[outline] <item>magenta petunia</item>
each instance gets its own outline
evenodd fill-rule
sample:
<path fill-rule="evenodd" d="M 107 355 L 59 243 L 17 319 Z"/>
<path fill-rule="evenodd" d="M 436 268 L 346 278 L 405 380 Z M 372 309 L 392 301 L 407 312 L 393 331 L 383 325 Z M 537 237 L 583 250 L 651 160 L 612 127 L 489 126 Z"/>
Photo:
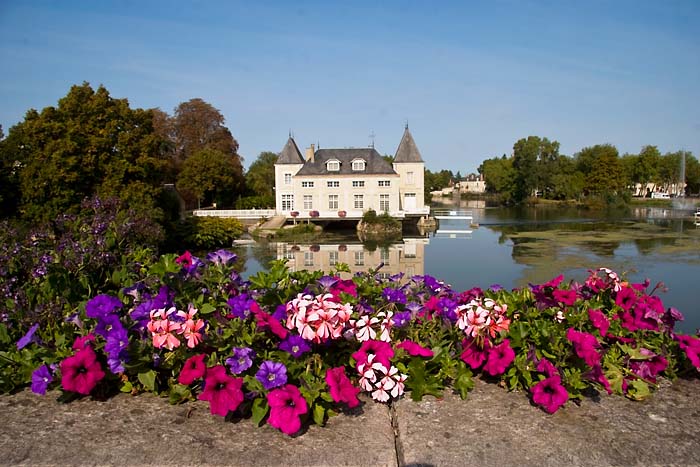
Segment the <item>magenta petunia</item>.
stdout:
<path fill-rule="evenodd" d="M 483 370 L 493 376 L 495 376 L 503 374 L 508 366 L 512 363 L 515 358 L 515 353 L 511 347 L 508 339 L 504 339 L 500 344 L 489 349 L 486 363 L 483 368 Z"/>
<path fill-rule="evenodd" d="M 256 319 L 257 325 L 259 329 L 270 329 L 271 332 L 279 338 L 283 340 L 287 337 L 288 333 L 287 329 L 276 319 L 271 315 L 261 309 L 259 305 L 255 302 L 253 302 L 250 308 Z"/>
<path fill-rule="evenodd" d="M 335 402 L 339 403 L 344 402 L 350 408 L 356 407 L 359 403 L 357 396 L 361 388 L 353 386 L 346 374 L 344 367 L 329 368 L 326 373 L 325 379 L 330 389 L 331 396 Z"/>
<path fill-rule="evenodd" d="M 464 349 L 460 357 L 463 361 L 473 369 L 476 370 L 481 367 L 488 355 L 488 349 L 483 349 L 479 348 L 477 343 L 473 340 L 465 339 L 462 344 Z"/>
<path fill-rule="evenodd" d="M 574 346 L 575 353 L 587 363 L 591 367 L 598 365 L 600 361 L 601 356 L 596 349 L 600 347 L 600 345 L 595 337 L 591 334 L 577 331 L 572 328 L 568 328 L 566 337 Z"/>
<path fill-rule="evenodd" d="M 394 357 L 394 352 L 389 343 L 381 341 L 372 340 L 368 340 L 363 342 L 359 350 L 352 354 L 352 358 L 355 360 L 357 365 L 367 362 L 369 355 L 375 355 L 374 361 L 382 364 L 388 369 L 391 365 L 390 360 Z"/>
<path fill-rule="evenodd" d="M 624 287 L 616 293 L 615 300 L 616 305 L 620 306 L 624 311 L 629 311 L 636 302 L 638 298 L 634 289 L 630 287 Z"/>
<path fill-rule="evenodd" d="M 409 355 L 414 356 L 419 356 L 429 358 L 435 356 L 432 350 L 424 347 L 417 343 L 412 341 L 407 340 L 398 344 L 396 347 L 404 349 Z"/>
<path fill-rule="evenodd" d="M 268 419 L 269 424 L 286 434 L 291 435 L 297 432 L 301 427 L 301 421 L 300 416 L 308 412 L 308 407 L 307 403 L 296 386 L 288 384 L 281 388 L 273 390 L 267 395 L 267 399 L 270 406 L 270 415 Z"/>
<path fill-rule="evenodd" d="M 550 414 L 555 412 L 566 403 L 569 397 L 568 393 L 565 388 L 561 385 L 561 381 L 559 376 L 552 376 L 537 383 L 531 387 L 533 402 L 541 407 Z"/>
<path fill-rule="evenodd" d="M 63 388 L 68 391 L 76 392 L 80 394 L 87 395 L 92 391 L 99 381 L 103 379 L 105 374 L 97 360 L 97 356 L 91 347 L 87 346 L 77 352 L 72 356 L 61 361 L 60 366 L 62 376 L 61 383 Z"/>
<path fill-rule="evenodd" d="M 552 294 L 555 300 L 568 306 L 572 306 L 576 302 L 577 294 L 575 290 L 571 290 L 555 289 Z"/>
<path fill-rule="evenodd" d="M 178 383 L 185 385 L 191 384 L 194 380 L 199 379 L 204 377 L 206 373 L 206 365 L 204 361 L 206 354 L 200 354 L 191 357 L 186 361 L 182 369 L 178 378 Z"/>
<path fill-rule="evenodd" d="M 548 377 L 559 376 L 559 372 L 555 366 L 547 359 L 543 358 L 539 362 L 536 367 L 537 371 L 543 373 Z"/>
<path fill-rule="evenodd" d="M 695 337 L 688 335 L 677 335 L 676 339 L 679 343 L 681 349 L 685 352 L 687 357 L 696 369 L 700 369 L 700 338 Z"/>
<path fill-rule="evenodd" d="M 591 322 L 594 327 L 599 330 L 602 337 L 605 337 L 610 325 L 609 321 L 603 312 L 597 309 L 588 309 L 588 315 Z"/>
<path fill-rule="evenodd" d="M 602 385 L 608 394 L 611 394 L 612 392 L 610 384 L 603 371 L 601 365 L 595 365 L 586 375 L 587 378 Z"/>
<path fill-rule="evenodd" d="M 77 337 L 74 342 L 72 348 L 77 351 L 81 350 L 86 347 L 92 345 L 91 343 L 95 341 L 95 334 L 87 334 L 89 335 L 81 336 Z"/>
<path fill-rule="evenodd" d="M 241 389 L 243 382 L 243 378 L 235 378 L 227 375 L 225 367 L 220 365 L 207 369 L 206 374 L 204 390 L 197 398 L 201 400 L 209 401 L 210 405 L 210 412 L 215 415 L 226 416 L 229 411 L 234 411 L 244 399 L 244 395 Z"/>

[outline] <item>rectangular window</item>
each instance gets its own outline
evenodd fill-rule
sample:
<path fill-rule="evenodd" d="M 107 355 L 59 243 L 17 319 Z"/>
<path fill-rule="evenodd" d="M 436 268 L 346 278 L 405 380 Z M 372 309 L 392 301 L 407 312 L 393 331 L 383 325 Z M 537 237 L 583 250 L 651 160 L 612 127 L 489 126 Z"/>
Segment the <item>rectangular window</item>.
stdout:
<path fill-rule="evenodd" d="M 339 171 L 340 167 L 339 168 L 340 164 L 339 161 L 335 160 L 337 161 L 328 161 L 327 164 L 327 170 L 330 171 Z"/>
<path fill-rule="evenodd" d="M 356 251 L 354 254 L 355 266 L 364 266 L 364 251 Z"/>
<path fill-rule="evenodd" d="M 304 265 L 307 267 L 314 266 L 314 253 L 310 251 L 306 251 L 305 253 L 304 251 Z"/>
<path fill-rule="evenodd" d="M 364 209 L 363 195 L 354 195 L 354 209 Z"/>
<path fill-rule="evenodd" d="M 302 187 L 305 188 L 313 188 L 314 186 L 314 182 L 312 181 L 302 181 Z"/>
<path fill-rule="evenodd" d="M 312 199 L 313 201 L 313 196 L 311 195 L 304 195 L 303 198 L 303 202 L 304 210 L 309 210 L 313 209 L 313 204 Z"/>
<path fill-rule="evenodd" d="M 411 185 L 415 183 L 414 178 L 414 172 L 410 171 L 408 172 L 407 173 L 407 184 Z"/>
<path fill-rule="evenodd" d="M 391 185 L 391 181 L 389 180 L 379 180 L 378 182 L 378 186 L 381 187 L 390 187 Z"/>
<path fill-rule="evenodd" d="M 282 194 L 282 211 L 292 211 L 294 208 L 294 195 L 292 194 Z"/>
<path fill-rule="evenodd" d="M 388 212 L 390 209 L 390 207 L 389 194 L 380 194 L 380 211 L 384 212 Z"/>
<path fill-rule="evenodd" d="M 377 274 L 377 276 L 378 278 L 383 281 L 387 281 L 391 279 L 391 273 L 384 272 L 384 273 L 381 272 Z"/>
<path fill-rule="evenodd" d="M 363 187 L 365 186 L 365 182 L 362 180 L 354 180 L 353 182 L 352 180 L 352 185 L 354 188 Z"/>
<path fill-rule="evenodd" d="M 361 171 L 365 170 L 365 161 L 363 160 L 354 160 L 356 161 L 352 161 L 352 170 L 355 171 Z"/>
<path fill-rule="evenodd" d="M 292 174 L 290 173 L 285 173 L 284 176 L 284 184 L 287 185 L 291 185 L 292 181 Z"/>
<path fill-rule="evenodd" d="M 288 260 L 294 260 L 295 258 L 295 256 L 294 251 L 289 250 L 284 253 L 284 258 Z"/>
<path fill-rule="evenodd" d="M 339 181 L 335 180 L 333 181 L 327 181 L 327 187 L 332 188 L 338 188 L 339 186 Z"/>
<path fill-rule="evenodd" d="M 329 205 L 329 209 L 332 210 L 337 210 L 339 206 L 339 195 L 335 195 L 333 194 L 328 196 Z"/>
<path fill-rule="evenodd" d="M 334 266 L 337 265 L 339 259 L 339 255 L 338 251 L 330 251 L 329 254 L 329 264 L 330 266 Z"/>
<path fill-rule="evenodd" d="M 390 256 L 389 249 L 387 248 L 382 248 L 380 251 L 380 261 L 386 266 L 390 265 Z"/>

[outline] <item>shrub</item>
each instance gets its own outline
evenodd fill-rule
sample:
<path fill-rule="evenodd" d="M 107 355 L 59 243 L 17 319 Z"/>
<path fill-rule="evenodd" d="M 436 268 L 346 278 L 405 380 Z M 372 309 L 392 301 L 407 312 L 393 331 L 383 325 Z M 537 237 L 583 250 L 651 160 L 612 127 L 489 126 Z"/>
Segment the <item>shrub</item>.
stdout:
<path fill-rule="evenodd" d="M 244 230 L 243 224 L 238 219 L 232 218 L 210 217 L 202 217 L 192 216 L 179 223 L 178 230 L 175 234 L 180 241 L 180 248 L 188 248 L 198 250 L 204 250 L 231 246 L 234 240 L 240 237 Z"/>

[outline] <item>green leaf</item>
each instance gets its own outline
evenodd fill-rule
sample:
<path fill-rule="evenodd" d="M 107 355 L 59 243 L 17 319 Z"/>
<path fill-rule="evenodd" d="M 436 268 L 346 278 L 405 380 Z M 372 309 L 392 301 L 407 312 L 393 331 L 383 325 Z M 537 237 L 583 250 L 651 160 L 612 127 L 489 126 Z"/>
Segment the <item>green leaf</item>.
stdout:
<path fill-rule="evenodd" d="M 207 315 L 211 314 L 216 311 L 216 307 L 208 303 L 205 303 L 199 308 L 199 312 L 203 315 Z"/>
<path fill-rule="evenodd" d="M 174 384 L 171 388 L 169 394 L 169 402 L 172 404 L 178 404 L 183 402 L 191 398 L 191 391 L 189 387 L 181 384 Z"/>
<path fill-rule="evenodd" d="M 120 388 L 120 391 L 124 393 L 129 393 L 133 390 L 133 386 L 130 381 L 127 380 L 126 382 L 125 380 Z"/>
<path fill-rule="evenodd" d="M 642 400 L 647 397 L 651 395 L 651 390 L 650 392 L 649 386 L 646 382 L 640 379 L 637 379 L 630 382 L 628 389 L 627 396 L 635 400 Z"/>
<path fill-rule="evenodd" d="M 461 398 L 466 399 L 469 391 L 474 388 L 474 384 L 471 371 L 465 366 L 467 365 L 461 364 L 457 376 L 453 383 L 454 388 L 459 392 Z"/>
<path fill-rule="evenodd" d="M 257 426 L 261 425 L 262 421 L 267 414 L 269 410 L 269 406 L 265 398 L 259 397 L 254 400 L 252 407 L 252 420 Z"/>
<path fill-rule="evenodd" d="M 0 324 L 0 343 L 4 344 L 8 344 L 11 341 L 7 331 L 7 326 L 6 328 L 5 324 Z"/>
<path fill-rule="evenodd" d="M 320 426 L 323 426 L 325 419 L 325 408 L 319 404 L 315 404 L 313 407 L 313 419 L 316 424 Z"/>
<path fill-rule="evenodd" d="M 151 371 L 143 372 L 138 374 L 138 379 L 140 383 L 144 386 L 144 388 L 152 392 L 156 392 L 156 372 L 153 370 L 149 370 Z"/>

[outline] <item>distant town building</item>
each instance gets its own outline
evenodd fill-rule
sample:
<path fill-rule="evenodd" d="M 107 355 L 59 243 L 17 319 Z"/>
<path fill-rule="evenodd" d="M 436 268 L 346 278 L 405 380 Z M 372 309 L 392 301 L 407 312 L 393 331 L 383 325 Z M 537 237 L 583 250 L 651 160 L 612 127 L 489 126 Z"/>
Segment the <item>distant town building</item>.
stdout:
<path fill-rule="evenodd" d="M 429 210 L 424 201 L 424 162 L 407 125 L 392 164 L 388 162 L 373 148 L 320 149 L 311 144 L 303 157 L 291 135 L 279 155 L 275 168 L 275 188 L 276 210 L 279 215 L 301 218 L 359 218 L 371 208 L 378 213 L 388 212 L 393 217 L 419 216 L 428 214 Z"/>
<path fill-rule="evenodd" d="M 462 180 L 457 183 L 460 193 L 484 193 L 486 190 L 486 185 L 482 174 L 475 174 L 471 173 Z"/>

